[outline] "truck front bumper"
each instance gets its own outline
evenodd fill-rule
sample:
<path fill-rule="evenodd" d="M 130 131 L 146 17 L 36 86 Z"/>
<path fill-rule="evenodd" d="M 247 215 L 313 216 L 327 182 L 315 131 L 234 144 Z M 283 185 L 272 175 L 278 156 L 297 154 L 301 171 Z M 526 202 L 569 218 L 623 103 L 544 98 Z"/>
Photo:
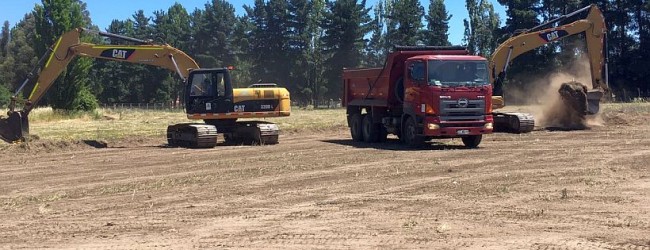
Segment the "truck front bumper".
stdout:
<path fill-rule="evenodd" d="M 489 134 L 493 132 L 493 120 L 491 115 L 486 115 L 485 120 L 473 121 L 443 121 L 442 123 L 438 117 L 425 117 L 423 124 L 423 135 L 433 137 L 459 137 L 475 135 Z"/>

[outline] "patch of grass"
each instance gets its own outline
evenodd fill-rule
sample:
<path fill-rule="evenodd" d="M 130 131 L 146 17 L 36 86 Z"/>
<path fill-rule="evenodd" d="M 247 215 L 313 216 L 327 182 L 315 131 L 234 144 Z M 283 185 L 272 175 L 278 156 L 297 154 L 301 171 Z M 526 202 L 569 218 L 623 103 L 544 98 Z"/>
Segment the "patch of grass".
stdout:
<path fill-rule="evenodd" d="M 412 219 L 409 219 L 409 220 L 403 223 L 402 227 L 408 229 L 412 229 L 418 225 L 418 222 Z"/>
<path fill-rule="evenodd" d="M 632 103 L 607 103 L 602 105 L 602 112 L 604 113 L 619 112 L 629 114 L 650 114 L 650 102 L 634 102 Z"/>
<path fill-rule="evenodd" d="M 30 132 L 43 139 L 56 140 L 99 140 L 118 139 L 136 136 L 149 137 L 164 137 L 168 125 L 183 123 L 202 123 L 202 120 L 188 120 L 183 110 L 153 110 L 131 109 L 99 109 L 94 112 L 69 113 L 54 111 L 50 108 L 39 108 L 32 111 L 29 116 L 30 124 Z M 347 126 L 345 109 L 317 109 L 309 110 L 293 108 L 290 117 L 282 117 L 251 119 L 245 120 L 262 120 L 277 123 L 281 129 L 281 133 L 308 131 L 321 131 L 339 128 Z"/>
<path fill-rule="evenodd" d="M 563 188 L 560 192 L 561 197 L 559 198 L 563 199 L 567 199 L 568 197 L 568 192 L 566 188 Z"/>
<path fill-rule="evenodd" d="M 54 122 L 64 120 L 74 119 L 85 120 L 100 120 L 103 116 L 103 110 L 97 110 L 88 112 L 80 111 L 74 111 L 54 110 L 48 107 L 43 108 L 37 108 L 30 112 L 29 116 L 30 122 Z"/>

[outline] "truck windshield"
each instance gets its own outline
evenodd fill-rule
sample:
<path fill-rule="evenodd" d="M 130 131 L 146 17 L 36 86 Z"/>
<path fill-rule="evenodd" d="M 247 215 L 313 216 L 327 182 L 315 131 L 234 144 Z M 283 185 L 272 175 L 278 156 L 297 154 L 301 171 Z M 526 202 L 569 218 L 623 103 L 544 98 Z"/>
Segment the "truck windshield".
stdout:
<path fill-rule="evenodd" d="M 473 61 L 451 60 L 429 60 L 428 65 L 428 81 L 429 85 L 448 87 L 473 86 L 481 86 L 489 84 L 488 81 L 487 61 Z"/>

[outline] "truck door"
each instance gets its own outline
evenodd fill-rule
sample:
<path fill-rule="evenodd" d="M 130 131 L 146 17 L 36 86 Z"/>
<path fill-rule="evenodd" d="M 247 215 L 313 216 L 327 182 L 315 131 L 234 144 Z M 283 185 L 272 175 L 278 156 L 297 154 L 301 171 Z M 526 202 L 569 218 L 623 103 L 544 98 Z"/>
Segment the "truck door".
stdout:
<path fill-rule="evenodd" d="M 422 86 L 426 85 L 426 65 L 424 61 L 420 60 L 413 60 L 411 61 L 407 61 L 406 74 L 406 79 L 404 83 L 404 104 L 406 109 L 410 109 L 416 113 L 420 109 L 421 97 L 421 92 Z"/>
<path fill-rule="evenodd" d="M 229 73 L 227 69 L 202 69 L 200 70 L 195 70 L 190 73 L 186 87 L 186 98 L 186 110 L 188 114 L 207 113 L 224 113 L 233 112 L 233 93 Z"/>

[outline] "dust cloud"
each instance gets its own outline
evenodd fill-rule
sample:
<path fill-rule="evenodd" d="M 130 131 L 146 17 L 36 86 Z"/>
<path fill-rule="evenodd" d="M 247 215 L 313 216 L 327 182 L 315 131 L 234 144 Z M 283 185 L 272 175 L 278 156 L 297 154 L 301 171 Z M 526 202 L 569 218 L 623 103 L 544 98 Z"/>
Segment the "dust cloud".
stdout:
<path fill-rule="evenodd" d="M 535 118 L 536 126 L 542 127 L 555 130 L 575 130 L 586 129 L 592 126 L 597 126 L 602 124 L 602 120 L 597 117 L 588 117 L 571 107 L 571 102 L 564 101 L 559 92 L 561 88 L 565 90 L 569 89 L 576 91 L 583 86 L 591 86 L 591 76 L 588 59 L 585 58 L 575 61 L 551 74 L 533 80 L 528 89 L 524 90 L 517 90 L 509 91 L 509 97 L 517 100 L 521 100 L 521 104 L 530 105 L 531 109 L 530 111 Z"/>

